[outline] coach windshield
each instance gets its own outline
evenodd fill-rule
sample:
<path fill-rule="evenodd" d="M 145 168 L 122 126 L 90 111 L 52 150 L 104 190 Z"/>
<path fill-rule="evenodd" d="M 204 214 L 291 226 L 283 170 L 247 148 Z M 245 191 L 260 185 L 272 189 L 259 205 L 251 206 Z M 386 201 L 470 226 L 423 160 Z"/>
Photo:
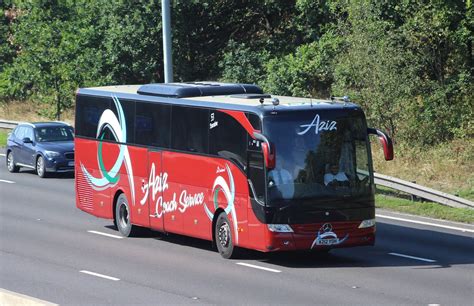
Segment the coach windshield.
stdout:
<path fill-rule="evenodd" d="M 275 168 L 267 172 L 267 180 L 268 206 L 283 206 L 298 204 L 330 208 L 353 207 L 350 200 L 372 195 L 373 185 L 370 178 L 371 167 L 369 160 L 367 129 L 363 113 L 356 109 L 342 110 L 330 110 L 283 112 L 264 118 L 264 131 L 270 142 L 274 145 L 276 153 L 276 163 Z"/>

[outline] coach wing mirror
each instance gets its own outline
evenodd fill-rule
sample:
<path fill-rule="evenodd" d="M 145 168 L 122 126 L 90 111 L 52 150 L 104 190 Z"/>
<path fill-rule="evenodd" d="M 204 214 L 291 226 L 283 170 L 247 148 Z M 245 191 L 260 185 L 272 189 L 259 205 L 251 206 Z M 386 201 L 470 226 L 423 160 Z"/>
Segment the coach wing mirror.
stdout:
<path fill-rule="evenodd" d="M 262 143 L 262 148 L 265 161 L 265 166 L 270 170 L 275 168 L 276 161 L 275 154 L 275 149 L 273 144 L 269 143 Z"/>
<path fill-rule="evenodd" d="M 386 161 L 388 161 L 393 160 L 394 156 L 393 144 L 391 139 L 388 135 L 377 129 L 372 128 L 368 128 L 367 130 L 369 135 L 371 134 L 379 136 L 378 137 L 379 141 L 382 145 L 384 152 L 384 156 Z"/>
<path fill-rule="evenodd" d="M 23 143 L 32 143 L 32 141 L 29 137 L 25 137 L 24 139 L 23 137 Z"/>
<path fill-rule="evenodd" d="M 275 148 L 273 144 L 269 142 L 267 138 L 264 135 L 257 132 L 254 132 L 254 137 L 261 142 L 263 155 L 264 156 L 265 166 L 270 170 L 275 168 L 276 160 Z"/>

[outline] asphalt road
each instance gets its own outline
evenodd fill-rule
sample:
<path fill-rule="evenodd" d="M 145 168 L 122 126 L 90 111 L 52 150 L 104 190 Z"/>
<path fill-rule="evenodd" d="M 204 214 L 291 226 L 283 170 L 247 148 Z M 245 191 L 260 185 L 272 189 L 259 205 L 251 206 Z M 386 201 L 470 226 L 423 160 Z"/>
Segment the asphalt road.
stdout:
<path fill-rule="evenodd" d="M 168 236 L 148 231 L 138 238 L 120 238 L 111 221 L 98 219 L 76 209 L 74 201 L 74 178 L 66 176 L 41 179 L 30 170 L 11 175 L 6 169 L 4 156 L 0 156 L 0 288 L 59 304 L 111 304 L 115 305 L 146 304 L 352 304 L 472 305 L 474 298 L 474 226 L 463 225 L 391 214 L 378 210 L 377 246 L 337 250 L 325 255 L 317 256 L 305 254 L 265 254 L 249 252 L 239 260 L 224 260 L 212 249 L 209 242 L 173 235 Z M 413 220 L 418 223 L 404 221 L 399 218 Z M 442 227 L 423 223 L 439 223 Z M 469 229 L 463 232 L 459 228 Z"/>

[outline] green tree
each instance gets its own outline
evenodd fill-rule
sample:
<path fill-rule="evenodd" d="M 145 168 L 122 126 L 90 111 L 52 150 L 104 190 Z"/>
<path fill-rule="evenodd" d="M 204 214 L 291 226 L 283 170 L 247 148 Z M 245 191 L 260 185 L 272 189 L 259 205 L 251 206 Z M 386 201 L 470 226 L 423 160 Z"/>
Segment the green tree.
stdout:
<path fill-rule="evenodd" d="M 406 112 L 407 118 L 406 139 L 411 141 L 422 140 L 423 143 L 430 144 L 451 139 L 455 136 L 466 136 L 473 121 L 474 106 L 472 102 L 473 83 L 472 74 L 472 45 L 468 45 L 472 38 L 472 8 L 467 7 L 463 1 L 426 1 L 426 3 L 415 3 L 408 6 L 401 6 L 401 12 L 405 21 L 400 30 L 406 43 L 414 56 L 411 64 L 416 68 L 416 73 L 419 77 L 415 94 L 417 102 L 410 105 Z"/>
<path fill-rule="evenodd" d="M 355 4 L 350 4 L 347 8 L 347 19 L 340 21 L 338 27 L 339 33 L 345 36 L 344 48 L 337 58 L 337 63 L 335 69 L 335 83 L 333 88 L 335 95 L 348 95 L 353 100 L 362 105 L 370 122 L 375 126 L 384 127 L 392 136 L 397 137 L 398 125 L 401 120 L 404 105 L 411 102 L 414 86 L 418 80 L 412 66 L 407 65 L 410 61 L 410 54 L 400 41 L 395 24 L 390 20 L 384 20 L 381 16 L 383 11 L 381 7 L 376 8 L 370 0 Z"/>
<path fill-rule="evenodd" d="M 337 94 L 347 93 L 363 105 L 367 112 L 369 120 L 377 126 L 384 126 L 397 140 L 425 145 L 451 139 L 456 135 L 464 134 L 472 119 L 472 103 L 468 103 L 473 84 L 467 54 L 472 53 L 462 41 L 467 32 L 464 24 L 469 13 L 465 11 L 464 1 L 450 1 L 446 2 L 432 1 L 413 2 L 403 1 L 380 2 L 368 0 L 349 3 L 344 9 L 346 18 L 338 20 L 339 33 L 345 37 L 346 43 L 343 52 L 339 54 L 335 71 L 335 84 L 334 89 Z"/>
<path fill-rule="evenodd" d="M 125 84 L 159 82 L 163 82 L 162 43 L 161 20 L 161 1 L 157 0 L 143 1 L 121 1 L 111 2 L 103 0 L 101 4 L 99 19 L 97 25 L 103 33 L 103 40 L 99 46 L 102 53 L 104 67 L 101 73 L 108 84 Z"/>
<path fill-rule="evenodd" d="M 95 70 L 93 66 L 101 61 L 96 61 L 95 53 L 86 51 L 83 44 L 87 44 L 87 36 L 84 29 L 77 27 L 73 20 L 80 20 L 76 10 L 79 6 L 72 1 L 45 1 L 19 2 L 12 7 L 18 15 L 13 28 L 13 42 L 18 51 L 16 56 L 10 68 L 5 71 L 3 78 L 8 78 L 11 87 L 1 92 L 15 98 L 26 98 L 32 96 L 46 106 L 44 112 L 51 116 L 55 115 L 58 120 L 63 109 L 71 106 L 73 102 L 74 92 L 78 85 L 84 83 L 86 77 L 94 77 L 90 72 Z"/>
<path fill-rule="evenodd" d="M 334 59 L 336 58 L 342 40 L 328 31 L 319 41 L 299 46 L 294 53 L 291 53 L 281 58 L 274 58 L 270 60 L 266 66 L 266 72 L 265 89 L 275 94 L 327 98 L 330 96 L 331 88 L 333 81 Z"/>
<path fill-rule="evenodd" d="M 223 59 L 219 62 L 219 66 L 222 70 L 222 75 L 221 80 L 227 82 L 253 83 L 262 84 L 265 80 L 265 66 L 270 58 L 270 53 L 267 51 L 254 50 L 244 44 L 238 44 L 233 41 L 230 41 L 227 47 L 230 50 L 223 54 Z"/>
<path fill-rule="evenodd" d="M 15 51 L 11 42 L 12 34 L 10 28 L 11 24 L 15 17 L 14 13 L 11 9 L 11 4 L 6 2 L 1 4 L 0 9 L 1 14 L 0 17 L 0 73 L 11 63 L 15 55 Z"/>

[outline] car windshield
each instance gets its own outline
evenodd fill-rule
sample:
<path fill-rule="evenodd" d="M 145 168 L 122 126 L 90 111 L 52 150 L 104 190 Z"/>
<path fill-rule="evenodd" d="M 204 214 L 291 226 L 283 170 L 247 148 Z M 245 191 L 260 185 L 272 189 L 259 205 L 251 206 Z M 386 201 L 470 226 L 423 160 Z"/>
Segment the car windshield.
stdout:
<path fill-rule="evenodd" d="M 367 130 L 362 111 L 356 110 L 321 110 L 313 111 L 282 113 L 264 118 L 264 131 L 270 142 L 274 144 L 276 155 L 276 167 L 267 173 L 268 199 L 270 205 L 279 205 L 291 203 L 306 202 L 316 199 L 336 200 L 370 195 L 372 187 L 369 174 L 370 170 L 368 151 Z"/>
<path fill-rule="evenodd" d="M 49 126 L 47 127 L 39 127 L 35 129 L 35 137 L 38 142 L 45 142 L 66 141 L 73 141 L 74 136 L 72 127 L 66 126 Z"/>

